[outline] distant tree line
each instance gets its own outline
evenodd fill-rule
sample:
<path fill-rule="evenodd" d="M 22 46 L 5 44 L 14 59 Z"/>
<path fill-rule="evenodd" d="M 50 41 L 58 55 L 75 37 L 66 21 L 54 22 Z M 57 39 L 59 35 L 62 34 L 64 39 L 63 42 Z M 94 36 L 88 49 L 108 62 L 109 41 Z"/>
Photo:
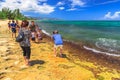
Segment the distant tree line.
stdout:
<path fill-rule="evenodd" d="M 0 19 L 4 19 L 15 20 L 13 19 L 18 20 L 22 20 L 29 19 L 33 19 L 31 16 L 31 18 L 24 16 L 22 13 L 21 14 L 19 9 L 11 10 L 8 8 L 5 7 L 1 9 L 3 10 L 0 11 Z"/>

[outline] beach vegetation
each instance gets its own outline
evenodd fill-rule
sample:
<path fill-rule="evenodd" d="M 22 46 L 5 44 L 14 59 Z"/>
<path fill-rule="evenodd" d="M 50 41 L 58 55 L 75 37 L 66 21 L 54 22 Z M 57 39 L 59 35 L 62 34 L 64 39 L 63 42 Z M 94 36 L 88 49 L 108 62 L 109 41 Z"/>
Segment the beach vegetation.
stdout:
<path fill-rule="evenodd" d="M 97 80 L 105 80 L 103 76 L 98 76 Z"/>
<path fill-rule="evenodd" d="M 21 20 L 30 19 L 30 20 L 34 18 L 30 17 L 30 18 L 25 16 L 21 13 L 19 9 L 11 10 L 9 8 L 5 7 L 1 9 L 3 10 L 0 11 L 0 19 L 4 19 L 15 20 L 13 19 L 17 20 Z"/>

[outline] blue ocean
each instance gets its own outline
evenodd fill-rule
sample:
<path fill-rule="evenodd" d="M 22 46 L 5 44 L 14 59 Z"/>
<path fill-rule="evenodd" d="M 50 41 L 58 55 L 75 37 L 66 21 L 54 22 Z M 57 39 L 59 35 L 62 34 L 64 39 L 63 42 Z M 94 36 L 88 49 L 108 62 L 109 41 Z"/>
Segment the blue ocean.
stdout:
<path fill-rule="evenodd" d="M 82 42 L 82 44 L 84 49 L 94 51 L 92 52 L 98 53 L 105 54 L 107 55 L 120 57 L 120 21 L 43 21 L 37 20 L 36 22 L 39 26 L 40 27 L 42 28 L 43 32 L 49 35 L 52 35 L 53 30 L 58 30 L 61 35 L 62 35 L 65 40 L 73 42 L 79 45 L 81 45 Z"/>

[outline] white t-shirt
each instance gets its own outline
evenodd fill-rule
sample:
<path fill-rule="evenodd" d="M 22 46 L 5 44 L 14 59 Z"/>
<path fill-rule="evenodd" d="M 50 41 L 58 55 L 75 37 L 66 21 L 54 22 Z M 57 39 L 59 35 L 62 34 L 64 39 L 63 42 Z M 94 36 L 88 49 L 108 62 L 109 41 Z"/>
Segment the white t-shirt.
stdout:
<path fill-rule="evenodd" d="M 35 33 L 33 31 L 31 34 L 32 38 L 35 38 Z"/>

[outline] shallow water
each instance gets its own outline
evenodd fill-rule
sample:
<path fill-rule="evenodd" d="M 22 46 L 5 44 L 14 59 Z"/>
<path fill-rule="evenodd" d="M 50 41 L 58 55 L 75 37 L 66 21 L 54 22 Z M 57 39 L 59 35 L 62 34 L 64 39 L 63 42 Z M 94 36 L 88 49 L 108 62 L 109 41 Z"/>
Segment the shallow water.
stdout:
<path fill-rule="evenodd" d="M 59 33 L 62 34 L 63 38 L 67 40 L 73 41 L 77 43 L 82 42 L 86 43 L 88 44 L 84 44 L 84 46 L 92 48 L 94 47 L 89 46 L 89 44 L 93 44 L 91 45 L 96 46 L 94 48 L 100 50 L 102 53 L 102 51 L 112 54 L 120 54 L 119 51 L 120 53 L 120 21 L 38 21 L 40 20 L 36 21 L 37 24 L 45 31 L 46 31 L 47 34 L 52 35 L 52 31 L 55 30 L 59 30 Z"/>

